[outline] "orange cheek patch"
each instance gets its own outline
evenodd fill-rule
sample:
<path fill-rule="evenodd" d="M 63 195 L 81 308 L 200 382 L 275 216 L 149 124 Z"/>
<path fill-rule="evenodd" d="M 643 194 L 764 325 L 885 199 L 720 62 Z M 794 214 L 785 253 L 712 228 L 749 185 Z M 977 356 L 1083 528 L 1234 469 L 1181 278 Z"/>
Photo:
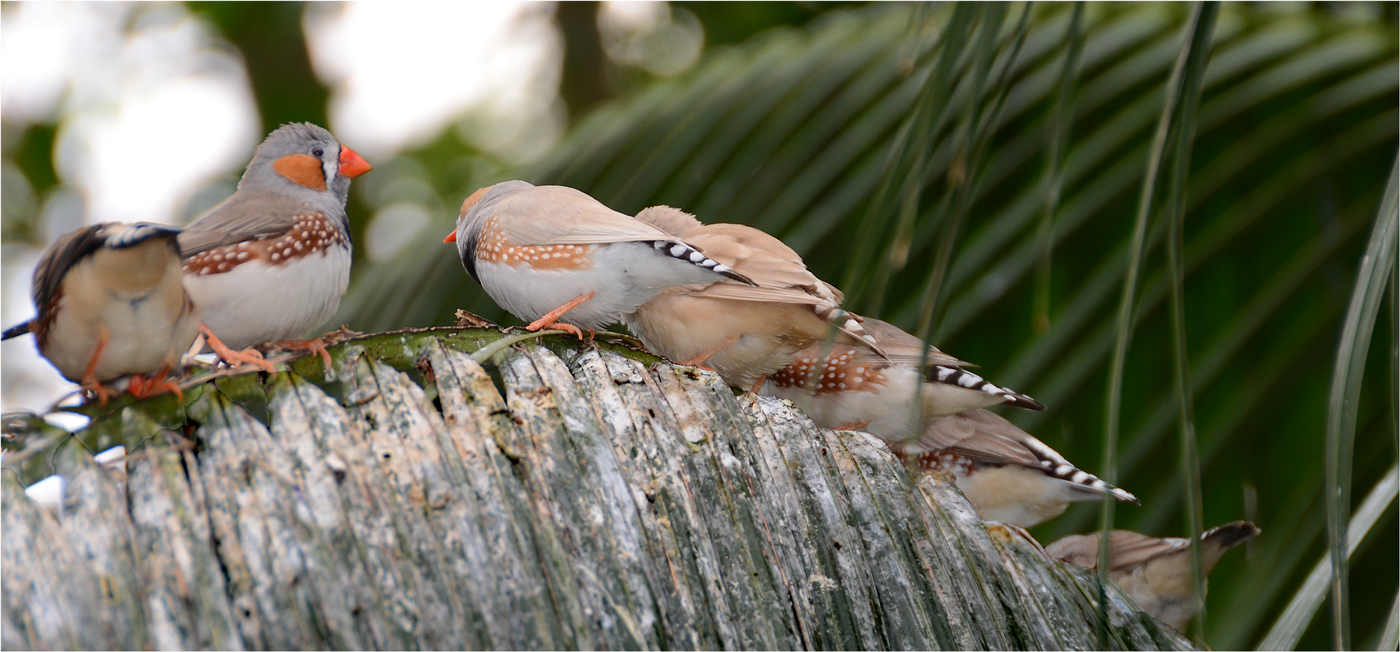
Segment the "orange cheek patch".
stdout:
<path fill-rule="evenodd" d="M 324 174 L 320 160 L 310 155 L 304 154 L 292 154 L 281 157 L 274 162 L 273 167 L 278 174 L 299 185 L 319 191 L 326 190 Z"/>

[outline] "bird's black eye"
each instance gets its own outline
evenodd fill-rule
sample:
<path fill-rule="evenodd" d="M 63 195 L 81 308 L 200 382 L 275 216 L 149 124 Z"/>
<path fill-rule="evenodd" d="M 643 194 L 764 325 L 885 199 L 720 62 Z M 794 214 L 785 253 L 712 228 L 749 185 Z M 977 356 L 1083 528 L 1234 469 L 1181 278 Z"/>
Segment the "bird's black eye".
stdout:
<path fill-rule="evenodd" d="M 324 155 L 324 149 L 320 147 L 316 147 L 312 149 L 312 153 L 315 157 L 319 158 Z"/>

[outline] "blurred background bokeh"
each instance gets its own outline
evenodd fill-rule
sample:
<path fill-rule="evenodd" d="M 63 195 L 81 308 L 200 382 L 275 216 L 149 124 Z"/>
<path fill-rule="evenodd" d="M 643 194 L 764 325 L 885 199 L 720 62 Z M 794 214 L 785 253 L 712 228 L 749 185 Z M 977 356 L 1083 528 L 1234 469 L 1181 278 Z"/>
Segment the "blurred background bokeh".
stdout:
<path fill-rule="evenodd" d="M 986 42 L 963 59 L 938 59 L 949 7 L 859 3 L 41 3 L 13 2 L 0 6 L 0 201 L 3 219 L 3 325 L 29 318 L 31 270 L 43 245 L 80 225 L 115 219 L 185 224 L 230 194 L 256 143 L 280 123 L 308 120 L 328 127 L 376 168 L 353 184 L 350 206 L 356 261 L 351 290 L 333 324 L 364 331 L 451 324 L 458 308 L 514 324 L 462 271 L 455 248 L 442 244 L 463 198 L 478 187 L 511 178 L 575 186 L 624 213 L 665 202 L 714 221 L 749 223 L 781 237 L 805 257 L 814 273 L 848 290 L 851 308 L 915 329 L 931 268 L 947 265 L 931 328 L 939 348 L 979 364 L 988 378 L 1026 392 L 1051 407 L 1045 414 L 1005 414 L 1083 467 L 1100 472 L 1105 384 L 1133 216 L 1168 74 L 1179 51 L 1190 5 L 1091 3 L 1085 7 L 1079 62 L 1068 86 L 1062 78 L 1072 5 L 1056 3 L 1002 6 L 979 19 Z M 1206 526 L 1248 517 L 1265 531 L 1247 550 L 1228 555 L 1212 577 L 1205 642 L 1220 650 L 1256 646 L 1324 550 L 1323 443 L 1327 396 L 1342 317 L 1396 151 L 1400 109 L 1396 3 L 1245 3 L 1221 8 L 1196 123 L 1184 222 L 1185 309 Z M 1118 480 L 1145 504 L 1118 509 L 1117 525 L 1164 537 L 1184 533 L 1162 220 L 1153 219 L 1126 368 Z M 1393 282 L 1375 334 L 1358 414 L 1354 498 L 1358 504 L 1396 463 L 1396 306 Z M 1353 556 L 1351 617 L 1357 648 L 1384 644 L 1396 607 L 1399 548 L 1394 502 Z M 41 410 L 70 389 L 23 338 L 3 346 L 3 406 Z M 1083 504 L 1033 532 L 1044 541 L 1097 527 L 1098 506 Z M 896 143 L 917 160 L 911 203 L 888 200 Z M 1054 134 L 1064 134 L 1059 203 L 1047 204 Z M 1298 646 L 1329 647 L 1332 625 L 1319 615 Z M 910 143 L 908 126 L 921 111 L 937 117 L 927 139 Z M 952 72 L 943 98 L 920 94 L 939 70 Z"/>

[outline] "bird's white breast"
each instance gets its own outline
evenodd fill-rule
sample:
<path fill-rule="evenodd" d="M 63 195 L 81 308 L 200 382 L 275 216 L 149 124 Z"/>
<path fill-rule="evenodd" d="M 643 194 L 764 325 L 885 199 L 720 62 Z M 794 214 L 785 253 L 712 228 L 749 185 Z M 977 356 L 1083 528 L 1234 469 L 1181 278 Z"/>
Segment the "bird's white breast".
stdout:
<path fill-rule="evenodd" d="M 227 272 L 185 276 L 185 286 L 203 316 L 204 323 L 229 347 L 239 349 L 258 344 L 299 337 L 324 322 L 334 314 L 348 286 L 351 264 L 351 250 L 347 247 L 333 246 L 319 252 L 273 264 L 259 259 L 242 263 Z"/>

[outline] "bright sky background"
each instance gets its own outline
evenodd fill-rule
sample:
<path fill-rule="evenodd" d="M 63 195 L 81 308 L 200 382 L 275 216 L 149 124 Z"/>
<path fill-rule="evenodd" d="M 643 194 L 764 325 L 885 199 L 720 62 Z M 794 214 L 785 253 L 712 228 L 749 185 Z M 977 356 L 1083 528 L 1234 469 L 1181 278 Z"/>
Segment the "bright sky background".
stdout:
<path fill-rule="evenodd" d="M 80 226 L 108 220 L 178 222 L 193 194 L 214 195 L 210 204 L 232 191 L 228 176 L 239 174 L 262 135 L 242 60 L 208 25 L 176 3 L 5 3 L 0 21 L 0 112 L 12 140 L 21 126 L 35 122 L 58 123 L 54 159 L 60 187 L 37 199 L 17 168 L 3 168 L 4 213 L 38 212 L 44 242 Z M 490 123 L 491 129 L 463 135 L 506 160 L 523 161 L 542 154 L 561 137 L 564 117 L 557 91 L 562 47 L 550 2 L 412 2 L 312 3 L 304 22 L 315 71 L 333 89 L 328 127 L 372 162 L 429 139 L 452 125 Z M 0 350 L 4 409 L 43 409 L 74 387 L 38 356 L 30 336 L 6 342 Z M 23 243 L 5 242 L 0 263 L 0 323 L 7 327 L 34 315 L 29 282 L 40 250 Z M 651 26 L 670 27 L 664 4 L 608 3 L 603 12 L 614 51 Z M 411 203 L 384 207 L 371 225 L 400 232 L 427 218 L 421 207 Z M 684 59 L 692 63 L 700 48 L 693 29 Z M 670 33 L 670 46 L 682 38 Z"/>

